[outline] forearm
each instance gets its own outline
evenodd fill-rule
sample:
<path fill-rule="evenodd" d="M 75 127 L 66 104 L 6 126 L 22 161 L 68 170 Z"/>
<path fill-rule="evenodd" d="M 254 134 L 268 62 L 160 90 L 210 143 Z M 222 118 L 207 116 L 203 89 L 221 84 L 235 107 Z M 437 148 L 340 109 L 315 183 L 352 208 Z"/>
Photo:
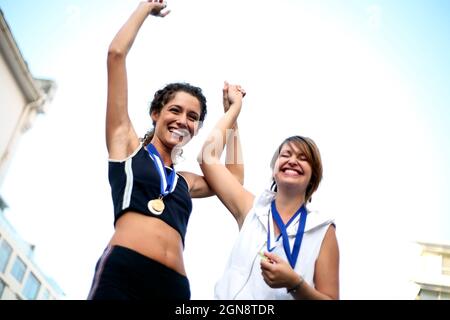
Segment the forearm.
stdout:
<path fill-rule="evenodd" d="M 240 111 L 242 102 L 237 102 L 231 106 L 230 106 L 229 110 L 224 114 L 208 137 L 204 144 L 198 159 L 201 164 L 204 165 L 218 163 L 224 148 L 226 141 L 227 130 L 232 129 L 236 121 Z"/>
<path fill-rule="evenodd" d="M 297 300 L 329 300 L 333 299 L 333 298 L 323 293 L 322 293 L 313 287 L 308 284 L 302 277 L 298 275 L 298 279 L 296 283 L 285 289 L 290 289 L 296 287 L 294 288 L 296 289 L 289 293 Z"/>
<path fill-rule="evenodd" d="M 236 121 L 231 130 L 228 130 L 228 134 L 226 142 L 227 147 L 226 154 L 226 159 L 225 163 L 227 168 L 240 183 L 242 186 L 244 183 L 244 166 L 243 157 L 240 139 L 238 125 Z"/>
<path fill-rule="evenodd" d="M 132 14 L 116 35 L 110 45 L 109 50 L 109 54 L 119 55 L 125 57 L 128 53 L 135 39 L 137 34 L 143 23 L 150 13 L 151 11 L 151 7 L 149 7 L 147 3 L 141 2 L 137 8 Z"/>

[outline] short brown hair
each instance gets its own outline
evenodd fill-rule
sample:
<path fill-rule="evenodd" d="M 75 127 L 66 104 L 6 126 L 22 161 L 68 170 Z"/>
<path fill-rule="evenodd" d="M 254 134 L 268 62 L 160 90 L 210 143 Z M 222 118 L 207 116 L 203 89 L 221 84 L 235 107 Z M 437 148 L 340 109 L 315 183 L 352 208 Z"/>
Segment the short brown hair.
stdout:
<path fill-rule="evenodd" d="M 270 166 L 273 171 L 275 163 L 278 158 L 282 148 L 286 144 L 291 143 L 298 147 L 302 151 L 306 157 L 307 161 L 311 165 L 312 171 L 311 178 L 306 190 L 305 202 L 311 201 L 311 196 L 317 189 L 322 179 L 323 174 L 323 170 L 321 158 L 319 150 L 317 146 L 313 140 L 307 137 L 299 136 L 291 136 L 283 141 L 277 149 L 274 154 L 271 161 Z M 276 183 L 273 181 L 274 185 Z"/>

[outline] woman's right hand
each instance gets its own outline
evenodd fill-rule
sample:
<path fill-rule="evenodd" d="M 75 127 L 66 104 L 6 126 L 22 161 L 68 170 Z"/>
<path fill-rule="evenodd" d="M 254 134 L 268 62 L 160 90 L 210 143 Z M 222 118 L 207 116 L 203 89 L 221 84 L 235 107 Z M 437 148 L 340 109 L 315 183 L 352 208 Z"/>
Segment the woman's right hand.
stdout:
<path fill-rule="evenodd" d="M 163 0 L 146 0 L 148 1 L 141 2 L 141 5 L 146 6 L 148 9 L 150 14 L 154 16 L 163 17 L 167 16 L 170 12 L 170 10 L 163 11 L 167 6 L 167 2 Z"/>

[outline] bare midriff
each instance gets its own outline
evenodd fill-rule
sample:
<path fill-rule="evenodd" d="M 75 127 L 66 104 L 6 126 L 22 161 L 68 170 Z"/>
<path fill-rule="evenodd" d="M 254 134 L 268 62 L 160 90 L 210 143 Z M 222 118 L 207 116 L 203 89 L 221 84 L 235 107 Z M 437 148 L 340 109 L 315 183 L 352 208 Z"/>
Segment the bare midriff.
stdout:
<path fill-rule="evenodd" d="M 183 246 L 180 234 L 173 228 L 160 219 L 148 216 L 135 212 L 127 212 L 116 222 L 114 234 L 109 243 L 112 246 L 117 245 L 129 248 L 141 254 L 166 266 L 185 276 L 186 274 L 183 259 Z"/>

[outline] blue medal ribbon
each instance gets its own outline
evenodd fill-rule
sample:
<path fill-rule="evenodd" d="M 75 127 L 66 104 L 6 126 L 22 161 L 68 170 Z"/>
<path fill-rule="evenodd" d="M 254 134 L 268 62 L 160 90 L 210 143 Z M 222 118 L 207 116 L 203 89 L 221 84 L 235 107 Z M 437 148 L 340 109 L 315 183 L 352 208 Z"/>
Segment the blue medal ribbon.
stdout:
<path fill-rule="evenodd" d="M 156 169 L 160 177 L 160 197 L 163 197 L 173 192 L 175 189 L 178 179 L 176 172 L 174 167 L 172 165 L 172 172 L 167 176 L 166 170 L 160 155 L 154 145 L 150 143 L 146 147 L 147 152 L 152 159 Z"/>
<path fill-rule="evenodd" d="M 305 228 L 307 215 L 306 207 L 302 205 L 288 222 L 286 225 L 283 222 L 279 213 L 276 208 L 275 201 L 274 199 L 271 204 L 271 211 L 273 218 L 275 222 L 278 226 L 280 230 L 283 241 L 283 245 L 285 253 L 292 268 L 294 269 L 296 264 L 300 249 Z M 300 216 L 300 220 L 295 239 L 294 244 L 292 251 L 291 252 L 290 247 L 289 238 L 287 232 L 287 228 L 290 224 L 299 214 Z M 268 233 L 267 248 L 269 252 L 273 251 L 275 247 L 270 248 L 270 223 L 268 223 Z M 270 214 L 269 217 L 270 220 Z"/>

